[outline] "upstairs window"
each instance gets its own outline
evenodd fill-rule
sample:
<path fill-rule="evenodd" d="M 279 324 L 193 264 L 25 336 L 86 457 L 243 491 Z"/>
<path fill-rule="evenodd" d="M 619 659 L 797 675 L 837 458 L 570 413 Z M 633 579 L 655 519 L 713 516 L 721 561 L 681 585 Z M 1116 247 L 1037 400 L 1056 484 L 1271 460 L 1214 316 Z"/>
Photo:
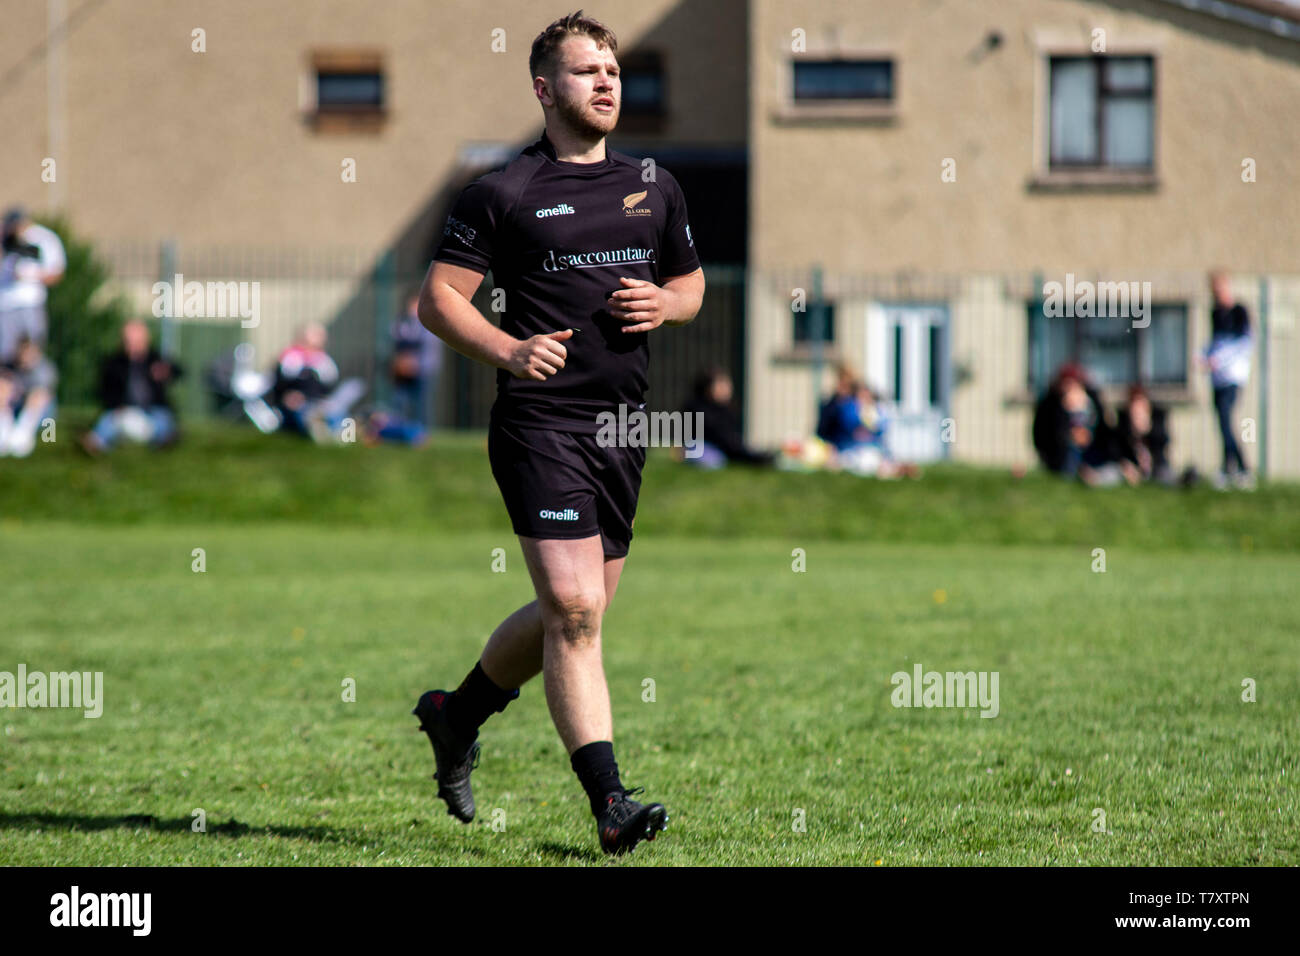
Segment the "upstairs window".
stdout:
<path fill-rule="evenodd" d="M 1050 105 L 1049 158 L 1051 170 L 1095 169 L 1151 171 L 1154 163 L 1154 64 L 1151 56 L 1055 56 L 1050 59 Z"/>
<path fill-rule="evenodd" d="M 893 61 L 888 59 L 798 59 L 793 62 L 793 99 L 796 104 L 813 103 L 854 103 L 858 102 L 889 103 L 894 99 L 894 76 Z"/>
<path fill-rule="evenodd" d="M 621 112 L 622 117 L 661 117 L 667 112 L 666 82 L 662 56 L 657 52 L 643 51 L 630 53 L 620 61 L 620 76 L 622 89 Z"/>
<path fill-rule="evenodd" d="M 381 55 L 376 51 L 318 51 L 311 56 L 311 98 L 309 119 L 318 131 L 362 131 L 376 129 L 383 123 L 387 110 L 386 79 Z"/>

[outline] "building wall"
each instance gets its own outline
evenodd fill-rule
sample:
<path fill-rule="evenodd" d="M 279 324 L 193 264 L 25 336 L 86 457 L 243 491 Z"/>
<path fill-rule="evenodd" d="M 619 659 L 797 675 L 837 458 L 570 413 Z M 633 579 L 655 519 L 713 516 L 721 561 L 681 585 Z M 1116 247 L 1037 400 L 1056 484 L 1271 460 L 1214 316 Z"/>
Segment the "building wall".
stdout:
<path fill-rule="evenodd" d="M 176 238 L 182 243 L 334 244 L 382 249 L 394 243 L 454 175 L 461 146 L 471 143 L 525 144 L 540 134 L 542 117 L 528 81 L 527 59 L 532 40 L 557 12 L 520 0 L 484 4 L 465 0 L 380 0 L 360 4 L 347 0 L 222 0 L 65 0 L 72 23 L 63 46 L 65 147 L 57 157 L 60 198 L 78 228 L 97 240 Z M 686 17 L 672 0 L 610 0 L 596 13 L 617 32 L 624 50 L 645 42 L 663 51 L 671 78 L 668 122 L 655 142 L 742 146 L 746 138 L 744 0 L 702 5 Z M 6 198 L 46 212 L 57 196 L 40 178 L 40 160 L 51 153 L 47 111 L 46 3 L 9 4 L 0 36 L 0 63 L 17 66 L 8 86 L 0 91 L 0 124 L 7 144 L 0 152 L 0 180 L 7 185 Z M 312 49 L 375 47 L 384 54 L 391 114 L 378 135 L 315 133 L 303 120 L 299 101 Z M 357 183 L 344 184 L 339 173 L 345 156 L 357 160 Z M 191 30 L 205 29 L 207 53 L 191 52 Z M 493 29 L 505 29 L 506 52 L 492 52 Z"/>
<path fill-rule="evenodd" d="M 752 265 L 763 269 L 821 264 L 829 270 L 854 271 L 1138 270 L 1197 269 L 1214 262 L 1230 269 L 1284 272 L 1294 268 L 1293 251 L 1300 236 L 1294 185 L 1300 178 L 1300 124 L 1275 121 L 1300 106 L 1300 44 L 1156 2 L 1106 3 L 1075 0 L 1002 0 L 993 7 L 956 0 L 898 3 L 839 0 L 754 0 L 751 18 Z M 1038 50 L 1047 46 L 1087 52 L 1094 27 L 1107 29 L 1108 50 L 1149 50 L 1157 55 L 1158 189 L 1136 193 L 1074 192 L 1059 194 L 1031 190 L 1044 82 Z M 775 118 L 783 101 L 793 28 L 806 29 L 808 51 L 844 49 L 890 50 L 897 58 L 898 119 L 893 123 L 783 121 Z M 1243 156 L 1257 161 L 1258 182 L 1245 185 L 1240 176 Z M 1003 35 L 1000 47 L 979 56 L 984 37 L 994 28 Z M 956 159 L 957 182 L 940 182 L 941 161 Z"/>
<path fill-rule="evenodd" d="M 1300 180 L 1300 125 L 1275 121 L 1300 106 L 1300 44 L 1159 3 L 1070 0 L 1006 0 L 993 7 L 950 0 L 910 3 L 754 0 L 751 10 L 751 194 L 748 433 L 760 445 L 813 431 L 816 393 L 830 387 L 828 377 L 814 390 L 812 364 L 792 360 L 791 292 L 814 265 L 823 267 L 828 297 L 838 296 L 837 353 L 862 370 L 864 303 L 851 288 L 857 275 L 884 301 L 916 301 L 915 290 L 891 285 L 948 286 L 953 361 L 968 373 L 950 396 L 956 432 L 952 458 L 989 464 L 1031 464 L 1025 306 L 1032 293 L 1030 277 L 1062 280 L 1067 272 L 1097 280 L 1152 281 L 1156 299 L 1169 294 L 1189 303 L 1189 389 L 1173 398 L 1174 460 L 1210 470 L 1220 463 L 1207 378 L 1191 364 L 1209 336 L 1207 270 L 1218 266 L 1237 272 L 1239 295 L 1257 317 L 1259 276 L 1271 277 L 1270 472 L 1300 476 L 1300 464 L 1286 437 L 1299 435 L 1295 278 L 1300 226 L 1294 183 Z M 1044 167 L 1045 51 L 1088 52 L 1095 27 L 1106 30 L 1108 52 L 1149 52 L 1156 56 L 1156 182 L 1153 188 L 1045 190 L 1034 184 Z M 787 91 L 792 32 L 803 29 L 808 52 L 876 52 L 895 56 L 897 108 L 893 116 L 871 120 L 792 120 Z M 1258 416 L 1259 362 L 1237 414 Z M 1256 160 L 1257 182 L 1242 182 L 1242 158 Z M 956 160 L 956 182 L 941 182 L 941 163 Z M 990 50 L 984 40 L 996 29 L 1002 42 Z"/>

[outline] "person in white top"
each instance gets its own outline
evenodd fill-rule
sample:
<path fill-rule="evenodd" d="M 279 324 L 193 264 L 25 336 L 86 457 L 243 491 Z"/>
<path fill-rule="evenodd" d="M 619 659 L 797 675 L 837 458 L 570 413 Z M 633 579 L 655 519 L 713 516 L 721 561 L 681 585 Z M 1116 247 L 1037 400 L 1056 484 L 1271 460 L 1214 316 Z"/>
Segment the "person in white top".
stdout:
<path fill-rule="evenodd" d="M 15 207 L 6 213 L 3 222 L 3 257 L 0 261 L 0 364 L 13 361 L 20 339 L 29 338 L 43 346 L 47 339 L 46 302 L 49 288 L 62 279 L 66 266 L 66 256 L 62 242 L 52 230 L 33 223 L 25 210 Z"/>
<path fill-rule="evenodd" d="M 1214 395 L 1214 403 L 1224 450 L 1222 468 L 1214 483 L 1217 488 L 1225 488 L 1230 483 L 1247 490 L 1254 488 L 1254 481 L 1239 444 L 1234 435 L 1232 409 L 1239 394 L 1249 380 L 1253 342 L 1249 316 L 1244 306 L 1233 298 L 1230 277 L 1222 271 L 1214 271 L 1210 278 L 1214 302 L 1212 310 L 1212 335 L 1210 343 L 1203 354 L 1201 365 L 1210 371 Z"/>

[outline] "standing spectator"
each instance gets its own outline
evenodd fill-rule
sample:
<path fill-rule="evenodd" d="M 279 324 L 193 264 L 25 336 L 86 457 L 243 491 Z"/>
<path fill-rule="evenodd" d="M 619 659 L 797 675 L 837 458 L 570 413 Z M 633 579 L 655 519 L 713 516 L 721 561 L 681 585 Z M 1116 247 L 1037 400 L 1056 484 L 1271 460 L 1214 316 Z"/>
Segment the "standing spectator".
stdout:
<path fill-rule="evenodd" d="M 37 433 L 43 421 L 54 416 L 56 405 L 56 388 L 58 376 L 55 366 L 42 352 L 40 345 L 32 338 L 25 336 L 19 342 L 15 361 L 9 366 L 0 366 L 0 456 L 27 457 L 34 449 Z"/>
<path fill-rule="evenodd" d="M 398 421 L 420 425 L 422 430 L 433 428 L 433 418 L 429 409 L 430 395 L 436 400 L 438 377 L 442 368 L 443 344 L 439 338 L 427 330 L 418 317 L 417 309 L 419 300 L 418 291 L 408 297 L 406 312 L 393 323 L 391 331 L 393 350 L 390 370 L 393 386 L 393 410 Z"/>
<path fill-rule="evenodd" d="M 46 304 L 48 289 L 62 278 L 66 265 L 66 258 L 62 242 L 52 230 L 33 223 L 25 210 L 15 207 L 6 213 L 3 222 L 3 257 L 0 261 L 0 365 L 14 361 L 19 340 L 27 336 L 43 348 L 47 338 Z"/>
<path fill-rule="evenodd" d="M 183 374 L 179 364 L 165 358 L 151 345 L 148 327 L 141 320 L 131 320 L 122 327 L 122 348 L 105 359 L 101 369 L 100 396 L 104 409 L 93 429 L 82 437 L 81 446 L 94 457 L 105 453 L 122 437 L 159 447 L 173 444 L 178 435 L 176 421 L 167 393 L 168 387 Z"/>
<path fill-rule="evenodd" d="M 1226 488 L 1230 482 L 1243 489 L 1254 489 L 1254 480 L 1233 432 L 1232 411 L 1240 390 L 1248 380 L 1250 372 L 1252 341 L 1249 317 L 1245 307 L 1233 300 L 1229 276 L 1223 272 L 1213 272 L 1211 276 L 1211 285 L 1215 304 L 1212 311 L 1212 337 L 1201 364 L 1211 372 L 1215 408 L 1223 444 L 1223 464 L 1214 486 Z"/>
<path fill-rule="evenodd" d="M 696 420 L 702 422 L 702 436 L 695 431 L 695 439 L 702 442 L 700 455 L 696 458 L 684 457 L 685 463 L 708 469 L 722 468 L 729 462 L 766 466 L 772 463 L 775 455 L 752 450 L 745 445 L 732 403 L 734 388 L 730 375 L 722 368 L 711 368 L 697 377 L 693 396 L 684 409 L 685 415 L 701 417 L 690 419 L 692 429 Z"/>
<path fill-rule="evenodd" d="M 292 344 L 280 354 L 272 392 L 275 404 L 283 416 L 283 429 L 325 443 L 337 437 L 349 410 L 365 391 L 365 385 L 358 379 L 349 379 L 340 383 L 338 366 L 325 350 L 329 335 L 324 326 L 313 321 L 301 327 Z"/>

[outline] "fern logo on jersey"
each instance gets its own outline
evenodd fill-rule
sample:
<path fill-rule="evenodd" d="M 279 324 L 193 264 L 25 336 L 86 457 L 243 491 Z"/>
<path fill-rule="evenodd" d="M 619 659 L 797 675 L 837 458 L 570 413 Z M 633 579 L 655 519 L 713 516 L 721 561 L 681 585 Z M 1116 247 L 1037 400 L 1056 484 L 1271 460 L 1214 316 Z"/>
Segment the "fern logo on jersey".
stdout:
<path fill-rule="evenodd" d="M 648 195 L 648 191 L 641 191 L 636 193 L 630 194 L 623 198 L 623 209 L 625 216 L 647 216 L 652 215 L 652 211 L 648 208 L 638 208 L 638 204 L 644 200 Z"/>

